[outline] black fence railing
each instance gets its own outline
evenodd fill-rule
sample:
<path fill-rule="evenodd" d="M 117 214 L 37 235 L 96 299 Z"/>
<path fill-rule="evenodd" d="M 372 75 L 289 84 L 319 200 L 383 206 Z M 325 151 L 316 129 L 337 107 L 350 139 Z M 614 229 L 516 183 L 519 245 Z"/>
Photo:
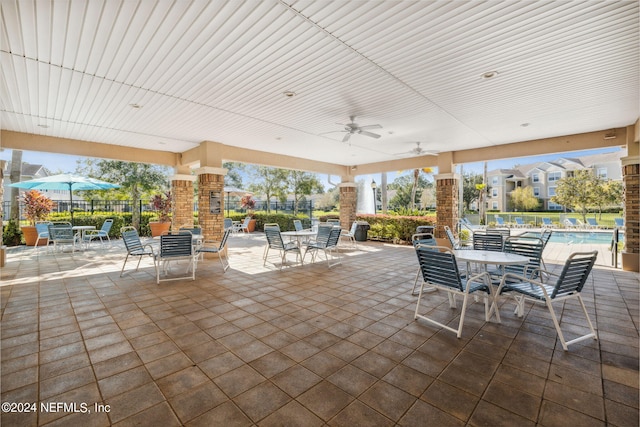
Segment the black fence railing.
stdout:
<path fill-rule="evenodd" d="M 88 213 L 103 212 L 110 212 L 129 213 L 133 211 L 134 207 L 131 200 L 73 200 L 73 206 L 74 212 L 84 212 Z M 279 202 L 273 200 L 270 204 L 270 211 L 273 213 L 284 213 L 293 214 L 295 205 L 293 201 Z M 307 214 L 310 218 L 313 210 L 313 205 L 312 201 L 303 201 L 298 204 L 298 213 Z M 225 207 L 225 214 L 228 212 L 247 212 L 242 207 L 240 201 L 230 201 Z M 70 201 L 55 201 L 53 212 L 60 213 L 70 211 Z M 137 207 L 140 212 L 154 212 L 153 206 L 149 200 L 141 200 Z M 11 205 L 11 201 L 3 201 L 4 221 L 9 219 Z M 267 211 L 267 202 L 257 202 L 254 211 Z M 24 220 L 24 203 L 19 203 L 19 217 Z M 194 206 L 194 212 L 198 211 L 197 202 Z"/>

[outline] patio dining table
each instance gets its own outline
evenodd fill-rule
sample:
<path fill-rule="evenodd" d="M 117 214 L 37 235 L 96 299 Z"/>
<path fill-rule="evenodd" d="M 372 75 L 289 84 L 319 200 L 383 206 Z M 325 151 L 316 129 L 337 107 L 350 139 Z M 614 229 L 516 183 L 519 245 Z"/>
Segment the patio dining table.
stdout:
<path fill-rule="evenodd" d="M 309 230 L 301 230 L 299 231 L 289 231 L 281 232 L 281 236 L 287 236 L 291 239 L 295 238 L 299 247 L 301 247 L 303 241 L 307 241 L 311 238 L 317 236 L 317 231 Z"/>
<path fill-rule="evenodd" d="M 483 265 L 485 269 L 489 265 L 526 265 L 529 261 L 528 257 L 512 253 L 484 250 L 463 249 L 453 250 L 453 252 L 457 260 L 466 262 L 468 266 L 472 263 Z M 490 319 L 493 312 L 495 312 L 497 321 L 501 322 L 498 309 L 498 301 L 499 295 L 494 294 L 492 299 L 488 317 Z M 469 272 L 469 267 L 466 268 Z"/>

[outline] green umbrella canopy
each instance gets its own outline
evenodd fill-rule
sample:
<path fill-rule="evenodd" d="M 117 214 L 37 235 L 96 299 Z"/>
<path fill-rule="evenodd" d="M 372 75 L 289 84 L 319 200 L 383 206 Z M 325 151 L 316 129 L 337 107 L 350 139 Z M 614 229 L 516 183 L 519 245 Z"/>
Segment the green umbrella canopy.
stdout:
<path fill-rule="evenodd" d="M 10 186 L 19 188 L 35 190 L 68 190 L 70 193 L 70 205 L 71 221 L 73 224 L 73 191 L 78 190 L 104 190 L 121 187 L 118 185 L 92 178 L 71 174 L 60 174 L 11 184 Z"/>

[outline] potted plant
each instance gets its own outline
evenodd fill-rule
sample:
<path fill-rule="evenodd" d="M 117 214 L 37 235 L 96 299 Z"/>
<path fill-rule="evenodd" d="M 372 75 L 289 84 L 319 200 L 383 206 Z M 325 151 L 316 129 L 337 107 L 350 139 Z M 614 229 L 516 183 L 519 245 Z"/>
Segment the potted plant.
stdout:
<path fill-rule="evenodd" d="M 247 194 L 241 198 L 241 207 L 247 211 L 247 216 L 252 218 L 249 222 L 248 227 L 248 232 L 252 232 L 255 231 L 256 221 L 253 217 L 252 219 L 254 211 L 256 202 L 250 194 Z"/>
<path fill-rule="evenodd" d="M 36 190 L 30 190 L 23 193 L 22 200 L 25 206 L 24 215 L 29 222 L 29 226 L 25 226 L 21 227 L 22 232 L 27 246 L 34 246 L 37 240 L 39 245 L 44 245 L 48 242 L 42 239 L 38 241 L 38 233 L 35 226 L 36 222 L 46 220 L 53 208 L 54 202 L 50 199 Z"/>
<path fill-rule="evenodd" d="M 149 222 L 149 226 L 151 230 L 152 237 L 159 236 L 168 231 L 169 231 L 171 224 L 170 214 L 172 206 L 171 198 L 171 194 L 169 191 L 163 194 L 156 194 L 151 201 L 154 209 L 158 217 L 158 221 Z"/>

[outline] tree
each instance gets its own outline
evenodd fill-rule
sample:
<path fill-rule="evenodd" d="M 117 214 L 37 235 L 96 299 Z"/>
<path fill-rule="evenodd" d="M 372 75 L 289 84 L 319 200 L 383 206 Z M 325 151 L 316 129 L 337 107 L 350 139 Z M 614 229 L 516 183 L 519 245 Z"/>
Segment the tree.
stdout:
<path fill-rule="evenodd" d="M 409 208 L 413 211 L 415 208 L 416 195 L 420 176 L 422 171 L 426 174 L 431 174 L 433 171 L 433 169 L 428 167 L 426 168 L 418 169 L 414 169 L 412 173 L 413 175 L 413 182 L 412 186 L 410 203 Z"/>
<path fill-rule="evenodd" d="M 551 197 L 551 201 L 564 206 L 567 208 L 579 211 L 582 215 L 583 222 L 586 222 L 586 215 L 588 211 L 588 207 L 593 204 L 593 190 L 595 176 L 588 170 L 576 170 L 573 175 L 560 179 L 557 183 L 555 195 Z"/>
<path fill-rule="evenodd" d="M 89 159 L 84 162 L 84 167 L 78 166 L 79 171 L 87 173 L 89 176 L 98 178 L 116 183 L 122 186 L 117 190 L 110 190 L 111 194 L 122 193 L 127 194 L 132 201 L 132 225 L 138 229 L 140 225 L 140 212 L 138 208 L 140 200 L 143 194 L 168 190 L 167 182 L 169 169 L 161 166 L 139 163 L 105 160 L 93 160 Z"/>
<path fill-rule="evenodd" d="M 243 188 L 243 179 L 242 175 L 247 168 L 245 164 L 237 162 L 223 162 L 223 168 L 227 169 L 227 173 L 224 178 L 224 182 L 227 186 L 239 188 Z"/>
<path fill-rule="evenodd" d="M 248 187 L 255 193 L 264 194 L 266 199 L 266 210 L 268 214 L 270 211 L 270 202 L 273 197 L 276 197 L 280 199 L 286 198 L 287 181 L 288 175 L 287 170 L 262 166 L 256 166 L 252 168 L 251 173 L 253 177 L 254 183 Z"/>
<path fill-rule="evenodd" d="M 306 196 L 317 193 L 323 193 L 324 189 L 322 185 L 315 174 L 303 171 L 289 170 L 287 180 L 289 192 L 294 195 L 294 215 L 297 215 L 299 202 Z"/>
<path fill-rule="evenodd" d="M 601 220 L 602 218 L 602 211 L 607 207 L 621 206 L 624 187 L 621 182 L 609 180 L 610 181 L 605 181 L 598 177 L 594 181 L 593 193 L 592 195 L 595 208 L 597 209 Z"/>
<path fill-rule="evenodd" d="M 528 211 L 536 209 L 539 205 L 539 199 L 534 196 L 533 189 L 532 187 L 518 187 L 511 192 L 511 202 L 515 210 Z"/>
<path fill-rule="evenodd" d="M 412 203 L 412 198 L 414 186 L 414 176 L 413 172 L 411 175 L 406 175 L 398 176 L 392 183 L 388 185 L 388 188 L 392 190 L 396 190 L 396 194 L 394 196 L 389 202 L 390 207 L 393 209 L 397 209 L 401 208 L 410 209 L 410 206 L 415 206 L 415 201 L 420 199 L 422 195 L 422 190 L 430 185 L 431 185 L 422 174 L 418 174 L 418 185 L 416 186 L 415 197 Z"/>
<path fill-rule="evenodd" d="M 476 185 L 482 183 L 482 175 L 477 173 L 467 173 L 463 175 L 463 202 L 465 210 L 469 211 L 472 203 L 478 200 L 479 194 Z"/>

